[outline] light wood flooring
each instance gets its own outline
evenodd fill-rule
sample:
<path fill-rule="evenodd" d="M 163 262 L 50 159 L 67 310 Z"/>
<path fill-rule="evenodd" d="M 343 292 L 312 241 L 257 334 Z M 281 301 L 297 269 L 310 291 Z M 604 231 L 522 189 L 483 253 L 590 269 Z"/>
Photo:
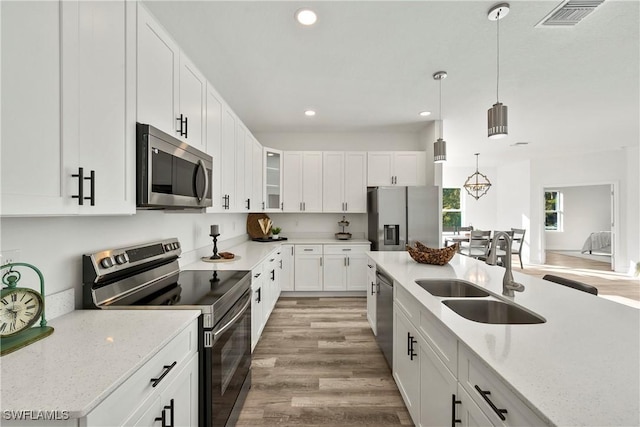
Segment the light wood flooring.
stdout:
<path fill-rule="evenodd" d="M 596 287 L 600 295 L 608 295 L 624 297 L 636 301 L 640 301 L 640 279 L 636 277 L 631 277 L 611 271 L 610 263 L 575 257 L 547 251 L 546 256 L 546 263 L 542 265 L 525 265 L 522 271 L 516 256 L 512 259 L 513 270 L 538 277 L 551 274 L 576 280 Z"/>
<path fill-rule="evenodd" d="M 286 426 L 375 426 L 413 425 L 384 357 L 379 349 L 366 318 L 366 298 L 286 298 L 280 297 L 253 354 L 252 385 L 237 424 L 241 426 L 275 425 Z"/>

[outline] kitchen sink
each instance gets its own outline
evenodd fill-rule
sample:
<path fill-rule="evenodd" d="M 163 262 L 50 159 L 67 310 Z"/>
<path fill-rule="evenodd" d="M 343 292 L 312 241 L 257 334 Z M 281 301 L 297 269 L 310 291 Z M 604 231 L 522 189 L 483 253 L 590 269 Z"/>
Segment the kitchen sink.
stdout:
<path fill-rule="evenodd" d="M 481 323 L 496 324 L 533 324 L 546 323 L 545 319 L 538 315 L 512 304 L 494 300 L 445 300 L 442 303 L 461 316 L 469 320 Z"/>
<path fill-rule="evenodd" d="M 414 281 L 420 286 L 432 295 L 440 297 L 486 297 L 490 295 L 488 292 L 472 284 L 472 283 L 456 279 L 423 279 Z"/>

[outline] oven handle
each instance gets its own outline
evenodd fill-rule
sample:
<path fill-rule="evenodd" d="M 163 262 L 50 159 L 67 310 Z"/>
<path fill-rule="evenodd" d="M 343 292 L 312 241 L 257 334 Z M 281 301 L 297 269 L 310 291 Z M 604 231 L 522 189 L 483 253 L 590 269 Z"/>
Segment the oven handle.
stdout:
<path fill-rule="evenodd" d="M 246 311 L 249 307 L 251 302 L 250 296 L 244 306 L 239 313 L 234 316 L 229 322 L 213 334 L 213 341 L 215 342 L 218 338 L 218 337 L 229 329 Z"/>
<path fill-rule="evenodd" d="M 206 166 L 202 160 L 198 160 L 198 166 L 202 168 L 204 175 L 205 181 L 205 185 L 204 190 L 202 196 L 196 195 L 199 203 L 200 202 L 206 197 L 208 191 L 209 183 L 208 175 Z"/>

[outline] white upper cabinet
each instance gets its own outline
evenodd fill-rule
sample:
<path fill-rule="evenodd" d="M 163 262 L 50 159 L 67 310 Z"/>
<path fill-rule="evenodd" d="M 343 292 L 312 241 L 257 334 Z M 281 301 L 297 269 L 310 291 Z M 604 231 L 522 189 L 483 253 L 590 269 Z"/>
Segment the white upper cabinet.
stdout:
<path fill-rule="evenodd" d="M 322 152 L 292 152 L 284 152 L 284 201 L 284 206 L 283 210 L 286 212 L 322 212 Z"/>
<path fill-rule="evenodd" d="M 199 149 L 203 149 L 206 102 L 206 80 L 186 56 L 181 52 L 179 47 L 143 6 L 138 4 L 138 67 L 137 92 L 138 96 L 137 117 L 138 122 L 149 124 Z"/>
<path fill-rule="evenodd" d="M 361 213 L 366 212 L 366 190 L 367 152 L 323 152 L 323 212 L 344 212 Z"/>
<path fill-rule="evenodd" d="M 1 2 L 2 122 L 2 160 L 1 171 L 2 215 L 121 214 L 135 212 L 133 146 L 135 135 L 132 112 L 135 99 L 127 94 L 126 87 L 134 85 L 135 57 L 131 58 L 131 44 L 135 42 L 135 7 L 123 1 L 103 2 L 52 1 L 48 2 Z M 25 159 L 36 168 L 25 166 Z"/>
<path fill-rule="evenodd" d="M 251 209 L 253 212 L 265 210 L 265 205 L 263 191 L 263 146 L 253 137 L 251 138 L 252 152 L 252 167 L 253 171 L 252 176 L 252 186 Z"/>
<path fill-rule="evenodd" d="M 394 185 L 405 186 L 413 186 L 426 185 L 426 153 L 421 151 L 401 151 L 399 152 L 368 152 L 367 183 L 368 186 L 390 186 Z"/>
<path fill-rule="evenodd" d="M 283 207 L 282 191 L 283 187 L 283 152 L 275 149 L 264 147 L 264 161 L 263 176 L 265 211 L 273 211 L 277 212 L 282 211 Z"/>
<path fill-rule="evenodd" d="M 253 156 L 253 139 L 251 133 L 246 129 L 244 144 L 244 198 L 245 202 L 243 205 L 245 211 L 257 210 L 261 208 L 257 205 L 258 201 L 253 199 L 253 186 L 254 182 L 253 177 L 254 173 Z"/>
<path fill-rule="evenodd" d="M 236 139 L 235 143 L 236 155 L 235 160 L 236 164 L 235 171 L 235 197 L 234 210 L 238 212 L 247 212 L 247 200 L 248 196 L 245 193 L 245 183 L 246 179 L 245 174 L 245 145 L 246 129 L 240 120 L 236 118 Z"/>
<path fill-rule="evenodd" d="M 232 111 L 223 103 L 222 118 L 222 150 L 221 154 L 222 164 L 222 177 L 221 182 L 222 188 L 223 210 L 233 212 L 236 208 L 236 176 L 235 172 L 236 166 L 236 118 Z"/>
<path fill-rule="evenodd" d="M 222 113 L 223 103 L 219 95 L 212 86 L 208 85 L 207 89 L 206 116 L 205 125 L 206 123 L 206 152 L 213 157 L 212 190 L 212 207 L 207 208 L 207 212 L 219 212 L 223 211 L 222 174 Z"/>

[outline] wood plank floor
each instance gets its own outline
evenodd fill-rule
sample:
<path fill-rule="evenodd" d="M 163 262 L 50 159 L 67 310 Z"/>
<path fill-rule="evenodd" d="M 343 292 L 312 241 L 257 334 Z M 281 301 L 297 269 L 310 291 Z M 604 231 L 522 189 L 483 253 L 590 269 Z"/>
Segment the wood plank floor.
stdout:
<path fill-rule="evenodd" d="M 575 257 L 547 251 L 546 256 L 546 263 L 542 265 L 525 265 L 522 271 L 516 257 L 513 258 L 513 270 L 538 277 L 542 277 L 546 274 L 551 274 L 579 281 L 596 287 L 600 295 L 609 295 L 625 297 L 640 302 L 640 279 L 636 277 L 631 277 L 611 271 L 610 263 Z"/>
<path fill-rule="evenodd" d="M 238 421 L 237 426 L 277 425 L 286 426 L 374 426 L 413 425 L 384 357 L 378 347 L 366 318 L 366 298 L 280 298 L 254 351 L 252 369 L 252 386 Z"/>

